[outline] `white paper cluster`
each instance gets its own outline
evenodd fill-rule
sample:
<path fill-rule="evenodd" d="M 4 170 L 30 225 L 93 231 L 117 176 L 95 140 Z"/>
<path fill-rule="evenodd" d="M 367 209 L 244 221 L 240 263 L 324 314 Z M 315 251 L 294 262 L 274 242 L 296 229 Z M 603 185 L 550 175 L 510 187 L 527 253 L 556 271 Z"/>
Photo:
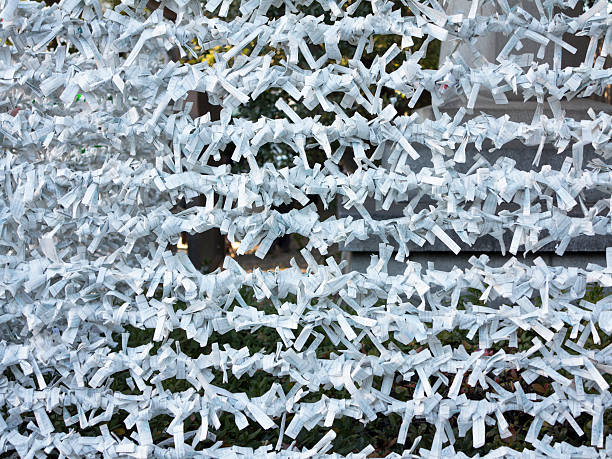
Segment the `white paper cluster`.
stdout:
<path fill-rule="evenodd" d="M 606 266 L 548 267 L 539 257 L 531 267 L 512 257 L 501 267 L 491 267 L 486 256 L 470 259 L 470 269 L 443 272 L 411 262 L 407 244 L 427 245 L 439 240 L 457 254 L 460 249 L 451 234 L 470 246 L 486 234 L 499 239 L 501 253 L 534 252 L 553 241 L 560 256 L 574 237 L 612 234 L 611 199 L 603 199 L 587 208 L 585 192 L 612 190 L 612 115 L 591 110 L 586 121 L 566 117 L 559 101 L 600 93 L 612 80 L 612 69 L 603 67 L 612 47 L 612 21 L 602 0 L 578 17 L 568 17 L 557 8 L 575 6 L 576 0 L 534 0 L 541 18 L 503 0 L 485 1 L 496 9 L 494 16 L 478 16 L 479 0 L 464 14 L 447 14 L 447 2 L 370 0 L 372 15 L 353 16 L 360 2 L 317 0 L 326 13 L 318 18 L 298 12 L 312 1 L 243 0 L 234 19 L 227 18 L 231 0 L 169 0 L 156 9 L 145 0 L 104 5 L 95 0 L 64 0 L 51 6 L 35 1 L 0 0 L 0 358 L 0 451 L 36 458 L 53 453 L 63 457 L 311 457 L 333 452 L 334 420 L 346 416 L 364 424 L 395 412 L 402 420 L 397 440 L 408 457 L 458 457 L 452 425 L 463 436 L 471 432 L 474 448 L 484 446 L 486 429 L 498 429 L 502 438 L 511 436 L 506 412 L 522 412 L 532 417 L 524 451 L 497 447 L 487 457 L 611 457 L 612 437 L 604 438 L 604 412 L 611 408 L 612 346 L 601 348 L 602 334 L 612 335 L 612 298 L 592 303 L 583 299 L 588 283 L 612 288 L 612 249 Z M 297 232 L 309 241 L 302 253 L 309 268 L 247 272 L 227 257 L 222 269 L 206 275 L 195 270 L 186 255 L 169 251 L 182 232 L 200 232 L 214 227 L 263 259 L 276 237 Z M 434 71 L 418 65 L 432 39 L 471 45 L 493 33 L 504 33 L 508 43 L 492 63 L 478 57 L 468 64 L 456 51 Z M 348 272 L 331 257 L 318 265 L 314 253 L 326 255 L 330 245 L 377 237 L 383 242 L 366 273 Z M 484 114 L 464 119 L 482 93 L 503 105 L 511 91 L 541 103 L 530 124 Z M 278 431 L 278 443 L 253 450 L 215 438 L 222 414 L 229 412 L 240 430 L 251 424 Z M 212 383 L 217 374 L 256 379 L 263 372 L 292 382 L 288 392 L 277 382 L 262 396 L 250 398 Z M 213 338 L 228 332 L 252 333 L 265 326 L 278 332 L 276 352 L 221 347 Z M 488 143 L 498 150 L 513 139 L 538 148 L 531 171 L 507 157 L 490 162 L 485 151 L 471 158 L 466 146 Z M 413 107 L 424 90 L 432 94 L 436 120 L 400 115 L 380 97 L 383 87 L 405 94 Z M 251 121 L 233 116 L 235 109 L 275 88 L 283 93 L 275 105 L 287 118 Z M 591 435 L 579 448 L 540 434 L 543 425 L 569 424 L 580 436 L 585 426 L 575 420 L 583 414 L 591 419 Z M 296 152 L 293 166 L 281 169 L 255 161 L 261 146 L 282 142 Z M 560 68 L 560 50 L 577 51 L 563 39 L 564 34 L 589 35 L 590 44 L 581 67 Z M 211 103 L 222 106 L 220 121 L 189 117 L 188 92 L 206 92 Z M 220 49 L 214 65 L 170 62 L 167 51 L 177 46 L 182 56 L 194 55 L 194 39 L 205 50 Z M 312 197 L 356 209 L 361 217 L 319 219 Z M 361 60 L 379 34 L 402 38 L 366 68 Z M 406 434 L 414 421 L 431 423 L 436 431 L 431 450 Z M 461 329 L 478 347 L 472 352 L 440 342 L 439 333 Z M 230 143 L 234 148 L 232 161 L 248 160 L 249 173 L 232 173 L 229 165 L 209 166 Z M 363 204 L 371 197 L 385 210 L 402 205 L 404 217 L 374 221 Z M 210 351 L 191 358 L 168 335 L 178 329 Z M 312 449 L 298 449 L 290 441 L 318 424 L 328 431 Z M 154 445 L 149 422 L 161 415 L 170 415 L 169 440 Z M 539 161 L 543 145 L 552 143 L 566 159 L 558 170 Z M 154 330 L 153 342 L 133 348 L 127 327 Z M 415 169 L 416 141 L 432 150 L 432 166 Z M 435 108 L 457 94 L 466 104 L 453 118 Z M 275 314 L 247 305 L 238 290 L 251 288 L 261 303 L 271 304 Z M 175 213 L 175 203 L 201 194 L 207 205 Z M 541 376 L 555 389 L 546 397 L 525 389 Z M 414 382 L 410 400 L 392 397 L 395 383 Z M 346 150 L 352 152 L 358 169 L 349 174 L 338 165 Z M 161 384 L 171 378 L 188 381 L 190 389 L 173 393 Z M 324 164 L 308 164 L 307 149 L 320 148 L 328 156 Z M 511 391 L 495 379 L 514 369 L 520 377 Z M 386 268 L 391 257 L 406 264 L 402 275 L 389 275 Z M 118 374 L 128 374 L 129 395 L 112 388 Z M 526 41 L 541 45 L 537 56 L 523 56 L 518 51 Z M 119 437 L 107 424 L 120 415 L 127 435 Z M 198 430 L 184 431 L 184 421 L 196 413 L 202 421 Z M 466 383 L 487 395 L 475 401 L 460 388 Z M 549 46 L 555 50 L 555 65 L 537 63 Z M 337 349 L 324 358 L 316 349 L 327 338 Z M 585 165 L 583 148 L 591 146 L 599 158 Z M 271 207 L 292 202 L 302 209 L 281 213 Z M 334 123 L 323 124 L 315 112 L 334 112 Z M 340 43 L 357 46 L 354 56 L 341 56 Z M 349 399 L 326 396 L 330 388 L 348 391 Z M 414 38 L 426 38 L 420 52 L 408 52 Z M 301 119 L 292 107 L 298 103 L 314 113 Z M 378 349 L 374 356 L 361 352 L 366 339 Z M 533 333 L 533 340 L 516 350 L 522 333 Z M 464 300 L 474 289 L 482 293 L 479 304 Z M 391 341 L 420 344 L 406 353 Z M 393 72 L 387 66 L 403 52 L 405 59 Z M 351 457 L 365 457 L 375 450 L 370 446 Z M 433 204 L 415 212 L 423 196 Z M 308 394 L 320 394 L 317 402 L 300 401 Z M 344 94 L 340 104 L 330 101 L 331 93 Z M 275 48 L 287 56 L 278 63 L 273 58 Z M 163 15 L 164 8 L 177 14 L 174 22 Z M 278 19 L 268 14 L 273 7 L 285 14 Z M 463 162 L 471 166 L 465 174 L 455 170 Z M 313 48 L 325 49 L 322 57 L 314 58 Z M 385 154 L 391 167 L 377 165 Z M 551 107 L 553 118 L 543 115 L 543 107 Z"/>

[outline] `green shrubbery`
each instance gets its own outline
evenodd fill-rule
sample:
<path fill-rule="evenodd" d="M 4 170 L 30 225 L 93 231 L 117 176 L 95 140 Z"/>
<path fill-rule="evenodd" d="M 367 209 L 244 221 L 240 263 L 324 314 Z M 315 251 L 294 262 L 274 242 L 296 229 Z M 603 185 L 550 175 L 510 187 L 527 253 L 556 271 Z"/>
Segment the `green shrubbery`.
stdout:
<path fill-rule="evenodd" d="M 415 418 L 409 428 L 406 447 L 396 443 L 401 417 L 396 414 L 385 415 L 380 414 L 376 420 L 365 425 L 358 420 L 348 417 L 335 420 L 332 428 L 337 434 L 332 451 L 342 454 L 360 451 L 370 443 L 375 449 L 373 456 L 383 456 L 393 452 L 400 453 L 420 436 L 419 448 L 431 448 L 436 426 Z M 250 354 L 260 351 L 274 353 L 279 337 L 274 328 L 262 327 L 255 331 L 231 332 L 223 334 L 213 333 L 207 345 L 202 347 L 192 339 L 188 339 L 182 329 L 173 330 L 164 343 L 172 342 L 191 358 L 210 353 L 213 341 L 222 348 L 226 343 L 234 349 L 248 348 Z M 469 455 L 483 454 L 501 446 L 507 446 L 519 451 L 533 447 L 524 440 L 533 418 L 524 412 L 514 411 L 503 414 L 510 425 L 512 437 L 501 439 L 497 425 L 487 426 L 485 447 L 473 449 L 471 430 L 463 438 L 458 435 L 456 414 L 451 420 L 456 440 L 455 449 Z M 264 430 L 252 420 L 242 431 L 236 427 L 232 414 L 225 413 L 220 416 L 221 429 L 211 431 L 225 446 L 236 445 L 256 448 L 266 444 L 277 444 L 279 429 Z M 262 371 L 236 378 L 229 370 L 225 383 L 221 372 L 217 372 L 211 384 L 235 393 L 244 393 L 251 397 L 261 396 L 275 383 L 279 383 L 286 394 L 292 387 L 289 377 L 276 377 Z M 586 413 L 575 419 L 586 433 L 580 438 L 568 423 L 549 425 L 545 423 L 538 438 L 548 435 L 558 442 L 564 441 L 576 446 L 584 444 L 590 437 L 592 418 Z M 491 377 L 506 390 L 513 391 L 513 384 L 518 381 L 527 393 L 532 392 L 542 397 L 550 396 L 553 391 L 548 378 L 540 377 L 528 386 L 516 370 L 510 370 Z M 477 350 L 477 344 L 466 337 L 467 330 L 456 329 L 437 334 L 443 345 L 463 346 L 468 353 Z M 152 419 L 150 424 L 154 442 L 172 441 L 172 436 L 165 431 L 172 419 L 169 415 L 161 415 Z M 390 395 L 399 400 L 408 400 L 412 398 L 417 378 L 403 381 L 398 374 Z M 326 433 L 327 428 L 317 426 L 310 431 L 303 429 L 294 443 L 297 448 L 310 448 Z M 518 349 L 508 348 L 505 342 L 498 343 L 486 352 L 491 355 L 503 348 L 508 353 L 524 351 L 531 347 L 535 333 L 524 331 L 519 334 Z M 154 329 L 141 330 L 128 327 L 130 348 L 152 343 Z M 350 398 L 348 391 L 331 388 L 308 393 L 300 402 L 316 402 L 323 396 L 338 398 Z M 258 301 L 251 290 L 244 289 L 240 292 L 246 303 L 270 314 L 277 312 L 271 303 Z M 139 394 L 138 389 L 131 389 L 126 381 L 129 371 L 114 374 L 111 389 L 126 394 Z M 119 413 L 108 424 L 110 430 L 119 437 L 131 435 L 132 431 L 126 431 L 123 421 L 128 413 Z M 398 349 L 405 353 L 419 351 L 422 345 L 414 341 L 406 345 L 394 339 L 392 335 L 385 345 L 388 349 Z M 317 348 L 317 358 L 329 358 L 331 354 L 342 354 L 342 348 L 335 346 L 326 338 Z M 468 386 L 466 373 L 460 392 L 474 400 L 482 399 L 487 394 L 479 387 Z M 162 382 L 164 389 L 174 392 L 184 391 L 192 386 L 186 381 L 172 378 Z M 606 293 L 601 287 L 589 286 L 584 300 L 594 303 L 605 297 Z M 602 343 L 596 346 L 590 337 L 584 346 L 588 349 L 602 349 L 612 344 L 612 337 L 598 330 Z M 201 422 L 200 415 L 195 413 L 185 420 L 184 427 L 185 432 L 198 430 Z M 378 349 L 365 337 L 360 351 L 365 354 L 378 355 Z M 612 432 L 612 412 L 607 410 L 604 420 L 604 437 Z M 462 297 L 462 302 L 477 304 L 481 292 L 473 291 Z M 154 355 L 162 343 L 156 342 L 149 352 Z M 293 440 L 286 436 L 281 443 L 287 448 Z M 206 441 L 196 448 L 212 447 L 213 441 Z M 119 351 L 121 340 L 120 333 L 114 337 Z M 61 431 L 61 416 L 57 415 L 56 428 Z M 383 380 L 375 378 L 373 387 L 379 387 Z M 560 373 L 569 378 L 573 376 L 561 369 Z M 607 381 L 612 384 L 612 375 L 605 375 Z M 185 306 L 178 302 L 175 307 L 180 310 Z M 288 297 L 284 301 L 294 302 L 296 298 Z M 90 429 L 95 436 L 98 429 Z M 274 419 L 278 426 L 281 419 Z M 287 418 L 287 424 L 291 419 L 291 413 Z"/>

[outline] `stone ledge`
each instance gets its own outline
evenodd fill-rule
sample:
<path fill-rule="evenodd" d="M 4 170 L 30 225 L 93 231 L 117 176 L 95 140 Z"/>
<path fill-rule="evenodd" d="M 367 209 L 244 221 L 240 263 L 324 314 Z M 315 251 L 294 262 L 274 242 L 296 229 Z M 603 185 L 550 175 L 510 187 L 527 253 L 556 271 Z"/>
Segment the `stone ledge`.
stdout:
<path fill-rule="evenodd" d="M 482 154 L 492 165 L 501 156 L 515 159 L 517 169 L 528 171 L 532 169 L 532 162 L 538 146 L 526 146 L 516 140 L 505 144 L 501 149 L 491 152 L 487 151 L 492 147 L 491 142 L 485 142 L 480 153 L 472 143 L 466 148 L 466 158 L 472 158 L 478 153 Z M 493 102 L 483 99 L 472 114 L 466 115 L 465 120 L 484 112 L 495 117 L 509 115 L 512 121 L 531 122 L 536 104 L 532 100 L 525 103 L 513 102 L 503 105 L 497 105 Z M 588 99 L 562 101 L 562 107 L 566 112 L 566 116 L 579 120 L 590 119 L 587 113 L 588 109 L 612 113 L 612 105 Z M 584 253 L 605 251 L 606 246 L 612 246 L 612 235 L 578 236 L 568 244 L 566 252 Z M 446 233 L 460 246 L 462 251 L 457 257 L 468 257 L 475 253 L 488 252 L 500 252 L 499 242 L 491 236 L 483 236 L 471 247 L 462 242 L 451 230 Z M 416 193 L 416 189 L 404 201 L 397 203 L 387 211 L 376 208 L 376 201 L 367 198 L 363 205 L 374 219 L 381 220 L 403 217 L 403 208 Z M 566 157 L 571 156 L 571 142 L 560 155 L 551 143 L 544 146 L 539 166 L 548 165 L 557 170 L 560 169 Z M 433 167 L 430 150 L 425 145 L 414 143 L 414 147 L 422 156 L 416 160 L 408 160 L 407 165 L 417 174 L 423 167 Z M 376 237 L 363 241 L 355 240 L 340 249 L 349 252 L 377 252 L 380 239 Z M 418 253 L 431 252 L 452 253 L 441 241 L 437 240 L 432 245 L 426 242 L 423 248 L 411 243 L 407 246 L 411 252 Z M 584 192 L 585 204 L 588 208 L 601 199 L 609 199 L 609 194 L 594 190 Z M 338 201 L 337 217 L 351 216 L 355 218 L 362 218 L 355 208 L 346 210 Z M 584 146 L 584 165 L 597 156 L 591 146 Z M 457 164 L 455 168 L 459 173 L 466 173 L 474 162 L 469 160 L 464 164 Z M 554 253 L 557 242 L 542 247 L 536 254 Z M 460 105 L 454 106 L 452 101 L 442 109 L 452 117 Z M 432 201 L 424 197 L 416 211 L 427 206 Z M 512 233 L 504 235 L 506 250 L 510 247 Z M 568 214 L 574 216 L 582 215 L 578 207 Z M 550 108 L 546 105 L 543 113 L 552 118 Z M 383 157 L 382 164 L 387 166 L 388 151 Z M 427 116 L 427 108 L 420 110 L 422 116 Z M 503 204 L 497 207 L 497 211 L 504 209 L 508 204 Z"/>
<path fill-rule="evenodd" d="M 578 253 L 568 253 L 562 256 L 549 253 L 524 254 L 519 252 L 516 257 L 520 262 L 529 265 L 534 265 L 534 260 L 539 257 L 543 259 L 547 266 L 558 266 L 584 268 L 590 263 L 606 267 L 606 260 L 605 253 L 598 252 Z M 455 267 L 462 269 L 470 269 L 469 257 L 476 254 L 471 253 L 467 256 L 455 255 L 450 252 L 411 253 L 410 261 L 418 263 L 426 270 L 432 263 L 435 270 L 450 271 Z M 350 270 L 365 272 L 374 254 L 366 252 L 344 252 L 344 258 L 349 262 Z M 503 256 L 498 252 L 485 253 L 489 258 L 488 266 L 499 267 L 507 262 L 512 256 Z M 392 275 L 397 275 L 403 273 L 407 265 L 391 259 L 388 264 L 387 272 Z"/>
<path fill-rule="evenodd" d="M 612 235 L 603 235 L 587 236 L 581 235 L 572 239 L 568 245 L 565 252 L 605 252 L 606 247 L 612 246 Z M 478 239 L 476 244 L 469 246 L 463 242 L 451 230 L 446 233 L 460 246 L 461 251 L 457 256 L 464 256 L 469 257 L 476 253 L 489 252 L 495 252 L 501 254 L 499 241 L 493 237 L 489 235 L 484 236 Z M 363 240 L 354 240 L 339 249 L 343 251 L 354 252 L 378 252 L 378 248 L 382 240 L 378 236 Z M 427 242 L 421 247 L 411 242 L 406 245 L 410 253 L 437 252 L 453 253 L 446 245 L 437 239 L 432 245 Z M 554 253 L 557 243 L 557 241 L 546 245 L 537 251 L 536 255 L 544 253 Z M 512 256 L 508 252 L 513 234 L 509 233 L 504 236 L 504 241 L 506 248 L 506 256 Z M 397 249 L 397 243 L 390 237 L 388 243 Z M 521 245 L 521 249 L 525 248 Z"/>

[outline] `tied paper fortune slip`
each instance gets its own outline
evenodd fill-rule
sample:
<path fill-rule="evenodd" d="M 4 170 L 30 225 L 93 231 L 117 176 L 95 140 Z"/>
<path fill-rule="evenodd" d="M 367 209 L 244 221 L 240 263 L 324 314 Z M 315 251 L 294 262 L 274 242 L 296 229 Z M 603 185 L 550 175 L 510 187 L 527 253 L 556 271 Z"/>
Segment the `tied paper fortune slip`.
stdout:
<path fill-rule="evenodd" d="M 612 111 L 589 109 L 587 119 L 574 119 L 561 104 L 603 92 L 611 83 L 612 21 L 607 0 L 598 0 L 575 17 L 565 13 L 577 0 L 474 0 L 457 13 L 449 0 L 293 1 L 285 0 L 133 1 L 63 0 L 57 3 L 0 0 L 0 441 L 0 452 L 21 457 L 380 457 L 401 457 L 365 440 L 345 453 L 338 452 L 340 422 L 349 418 L 356 428 L 394 419 L 393 447 L 405 457 L 611 457 L 612 435 L 608 435 L 612 400 L 612 297 L 590 298 L 588 288 L 612 288 L 612 248 L 606 249 L 607 265 L 549 266 L 538 256 L 532 264 L 513 257 L 552 244 L 560 257 L 574 238 L 612 235 L 611 197 L 588 204 L 586 193 L 612 191 Z M 182 233 L 198 233 L 216 228 L 243 252 L 266 258 L 276 237 L 298 233 L 306 242 L 300 253 L 308 267 L 247 271 L 231 256 L 213 273 L 198 272 L 184 252 L 172 252 Z M 439 241 L 456 254 L 486 236 L 494 236 L 506 261 L 498 267 L 485 255 L 470 257 L 468 267 L 443 271 L 411 261 L 410 244 L 426 247 Z M 329 253 L 354 240 L 379 239 L 379 248 L 365 272 L 354 271 Z M 476 102 L 488 95 L 502 108 L 511 96 L 538 104 L 529 123 L 487 113 Z M 433 117 L 427 120 L 414 112 L 399 114 L 388 94 L 403 95 L 412 109 L 425 93 L 431 94 Z M 228 336 L 255 334 L 270 329 L 277 337 L 274 348 L 230 345 Z M 274 95 L 279 117 L 243 115 L 261 94 Z M 228 442 L 222 433 L 229 428 L 244 432 L 260 429 L 267 437 L 256 446 Z M 451 51 L 435 70 L 422 67 L 422 59 L 435 40 L 450 45 Z M 220 109 L 219 119 L 191 116 L 192 96 L 199 92 Z M 561 67 L 561 52 L 580 53 L 567 36 L 589 37 L 580 65 Z M 274 381 L 257 394 L 228 390 L 230 380 L 256 381 L 264 375 Z M 486 60 L 476 44 L 497 34 L 507 41 L 494 60 Z M 538 150 L 521 164 L 502 154 L 509 141 Z M 273 145 L 293 154 L 286 168 L 266 161 L 262 152 Z M 357 210 L 358 217 L 321 217 L 316 202 Z M 368 198 L 384 210 L 400 206 L 401 217 L 375 219 L 364 206 Z M 541 160 L 544 146 L 552 146 L 562 159 L 557 168 Z M 396 42 L 378 55 L 373 45 L 378 36 L 394 36 Z M 439 107 L 456 97 L 463 105 L 453 118 Z M 204 195 L 205 205 L 176 211 L 178 203 Z M 551 435 L 561 426 L 580 439 L 579 445 Z M 432 164 L 422 165 L 420 144 L 431 150 Z M 390 260 L 403 264 L 400 274 L 389 273 Z M 523 441 L 511 443 L 520 427 L 526 423 Z M 356 166 L 349 171 L 341 158 L 350 154 Z M 536 54 L 520 52 L 525 44 L 537 45 Z M 217 161 L 231 149 L 230 165 Z M 584 148 L 594 151 L 595 160 L 584 159 Z M 293 204 L 290 212 L 277 210 L 280 204 Z M 231 169 L 242 160 L 247 170 Z M 417 435 L 423 424 L 431 435 Z M 315 4 L 324 14 L 308 13 Z M 552 49 L 552 64 L 542 59 Z M 319 435 L 306 445 L 304 436 Z"/>

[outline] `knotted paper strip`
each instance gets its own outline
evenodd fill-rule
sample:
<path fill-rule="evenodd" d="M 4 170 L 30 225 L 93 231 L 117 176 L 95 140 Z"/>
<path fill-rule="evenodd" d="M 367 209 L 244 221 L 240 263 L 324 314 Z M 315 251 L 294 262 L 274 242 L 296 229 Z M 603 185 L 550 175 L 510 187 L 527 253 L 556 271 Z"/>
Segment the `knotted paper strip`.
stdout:
<path fill-rule="evenodd" d="M 0 0 L 0 246 L 0 451 L 26 457 L 232 457 L 318 457 L 334 453 L 334 421 L 346 417 L 365 424 L 391 414 L 401 418 L 397 441 L 409 457 L 467 457 L 453 446 L 458 436 L 471 435 L 474 448 L 485 447 L 486 432 L 496 428 L 503 439 L 513 435 L 509 420 L 517 411 L 531 418 L 523 452 L 502 445 L 486 457 L 612 457 L 612 437 L 604 438 L 604 415 L 611 406 L 612 345 L 612 299 L 585 300 L 588 284 L 612 288 L 612 248 L 607 251 L 607 266 L 548 267 L 541 257 L 528 266 L 512 256 L 554 244 L 560 256 L 574 237 L 612 234 L 611 198 L 587 207 L 584 193 L 596 191 L 605 196 L 612 188 L 612 115 L 590 109 L 587 119 L 571 119 L 560 102 L 602 93 L 612 82 L 612 69 L 604 67 L 612 46 L 612 24 L 606 0 L 601 0 L 576 18 L 562 12 L 577 0 L 533 0 L 541 17 L 534 17 L 514 2 L 474 0 L 466 12 L 449 14 L 451 1 L 385 1 L 355 2 L 317 1 L 325 13 L 317 18 L 304 12 L 312 1 L 228 0 L 100 3 L 96 0 L 64 0 L 48 7 L 44 2 Z M 263 259 L 277 237 L 288 234 L 304 235 L 306 268 L 247 272 L 232 257 L 211 274 L 198 273 L 184 253 L 171 253 L 182 232 L 197 233 L 213 228 Z M 484 255 L 470 259 L 470 268 L 445 272 L 410 261 L 410 243 L 425 247 L 439 240 L 455 253 L 486 235 L 496 238 L 508 262 L 495 268 Z M 481 112 L 467 118 L 480 95 L 490 95 L 497 104 L 507 103 L 510 93 L 538 102 L 530 124 Z M 226 412 L 240 430 L 251 424 L 278 431 L 278 441 L 255 449 L 225 443 L 216 433 Z M 382 241 L 365 273 L 350 271 L 327 253 L 331 245 L 372 238 Z M 249 334 L 266 327 L 278 333 L 277 349 L 235 349 L 217 339 L 228 333 Z M 380 95 L 383 90 L 404 94 L 412 108 L 425 91 L 431 94 L 435 118 L 401 114 Z M 256 378 L 265 373 L 278 380 L 257 398 L 229 391 L 215 378 Z M 275 94 L 283 118 L 250 120 L 235 114 L 263 93 Z M 437 70 L 423 69 L 419 63 L 432 39 L 457 45 Z M 202 91 L 221 109 L 220 119 L 192 118 L 187 95 Z M 578 52 L 566 39 L 568 34 L 591 37 L 582 66 L 560 68 L 561 51 Z M 513 140 L 538 149 L 524 164 L 489 155 Z M 260 149 L 274 143 L 295 152 L 290 168 L 262 163 Z M 569 426 L 585 441 L 578 447 L 540 433 L 544 424 Z M 494 62 L 486 61 L 474 44 L 496 33 L 508 40 Z M 314 200 L 356 209 L 360 217 L 320 219 Z M 366 67 L 361 61 L 378 35 L 393 35 L 400 40 Z M 430 448 L 407 435 L 414 422 L 430 423 L 436 431 Z M 373 198 L 384 211 L 401 205 L 403 217 L 376 221 L 363 204 Z M 233 172 L 230 165 L 210 165 L 229 147 L 234 161 L 247 160 L 249 172 Z M 293 441 L 318 425 L 326 432 L 311 448 L 298 448 Z M 543 145 L 553 145 L 564 159 L 560 168 L 540 162 Z M 170 335 L 178 331 L 200 347 L 197 357 L 186 352 Z M 151 423 L 164 414 L 170 418 L 164 442 L 152 433 Z M 204 194 L 207 205 L 176 212 L 177 202 Z M 465 104 L 452 118 L 438 107 L 456 96 Z M 461 332 L 473 347 L 443 342 L 448 332 Z M 415 167 L 423 145 L 432 151 L 432 167 Z M 185 63 L 189 57 L 215 50 L 214 62 Z M 405 265 L 401 274 L 390 275 L 387 266 L 392 257 Z M 150 331 L 151 341 L 135 347 L 132 334 Z M 545 396 L 530 388 L 541 377 L 551 389 Z M 339 164 L 350 151 L 357 167 L 351 173 Z M 402 383 L 412 387 L 408 400 L 398 398 L 395 388 Z M 539 45 L 537 56 L 519 53 L 525 42 Z M 309 162 L 308 151 L 318 149 L 326 156 L 322 163 Z M 475 56 L 469 64 L 456 49 L 466 44 Z M 252 290 L 261 308 L 247 304 L 242 292 Z M 518 376 L 511 388 L 498 380 L 511 371 Z M 186 390 L 170 391 L 167 380 L 185 381 Z M 598 158 L 585 164 L 583 148 L 592 148 Z M 377 452 L 370 446 L 349 456 L 363 458 Z M 541 61 L 548 48 L 555 50 L 553 66 Z M 186 419 L 200 419 L 198 429 L 185 431 Z M 296 207 L 285 214 L 273 208 L 285 202 Z M 172 63 L 167 53 L 175 47 L 183 59 Z M 577 418 L 591 420 L 589 439 Z M 113 383 L 122 377 L 130 391 L 120 391 Z M 323 342 L 333 344 L 334 352 L 320 352 Z M 334 115 L 331 124 L 321 121 L 323 111 Z M 475 145 L 479 155 L 466 154 L 466 146 Z M 496 13 L 479 16 L 483 4 Z M 474 399 L 465 385 L 485 395 Z M 353 55 L 342 55 L 347 44 L 355 48 Z M 412 48 L 415 39 L 424 40 L 419 51 Z M 297 115 L 297 104 L 312 115 Z M 376 350 L 364 353 L 366 341 Z"/>

